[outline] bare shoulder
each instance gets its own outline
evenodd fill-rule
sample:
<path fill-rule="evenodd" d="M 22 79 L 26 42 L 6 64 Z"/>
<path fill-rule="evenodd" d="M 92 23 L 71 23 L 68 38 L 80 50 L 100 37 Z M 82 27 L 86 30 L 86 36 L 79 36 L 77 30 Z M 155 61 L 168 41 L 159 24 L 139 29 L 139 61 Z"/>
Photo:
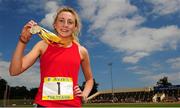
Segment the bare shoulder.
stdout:
<path fill-rule="evenodd" d="M 80 53 L 81 57 L 82 60 L 89 56 L 88 51 L 85 47 L 80 45 L 79 48 Z"/>
<path fill-rule="evenodd" d="M 37 42 L 35 46 L 33 47 L 38 50 L 39 50 L 41 54 L 43 54 L 47 48 L 48 46 L 48 45 L 44 40 L 40 40 L 42 41 Z"/>
<path fill-rule="evenodd" d="M 47 45 L 44 40 L 40 40 L 42 41 L 37 42 L 35 46 L 34 47 L 40 48 L 40 49 L 46 46 L 47 46 Z"/>
<path fill-rule="evenodd" d="M 40 41 L 36 44 L 39 44 L 41 46 L 46 46 L 47 48 L 48 44 L 43 40 Z"/>
<path fill-rule="evenodd" d="M 89 54 L 88 55 L 88 50 L 78 42 L 74 41 L 74 42 L 78 47 L 81 60 L 83 60 L 87 58 L 88 58 Z"/>
<path fill-rule="evenodd" d="M 79 48 L 82 53 L 88 53 L 88 51 L 85 47 L 80 45 Z"/>

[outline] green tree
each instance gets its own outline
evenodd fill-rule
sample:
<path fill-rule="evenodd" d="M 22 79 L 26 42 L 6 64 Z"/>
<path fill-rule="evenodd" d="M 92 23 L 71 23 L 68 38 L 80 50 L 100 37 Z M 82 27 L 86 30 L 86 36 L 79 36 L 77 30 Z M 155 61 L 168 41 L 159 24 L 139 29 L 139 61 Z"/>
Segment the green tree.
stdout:
<path fill-rule="evenodd" d="M 164 77 L 160 79 L 159 80 L 157 83 L 158 86 L 168 86 L 173 85 L 169 82 L 168 81 L 168 77 Z"/>
<path fill-rule="evenodd" d="M 93 87 L 89 95 L 90 96 L 96 93 L 97 91 L 98 93 L 98 88 L 99 84 L 97 83 L 96 83 L 95 79 L 93 79 L 94 81 Z M 85 84 L 86 83 L 85 81 L 81 84 L 83 85 L 79 87 L 81 88 L 79 89 L 84 90 Z"/>
<path fill-rule="evenodd" d="M 13 99 L 25 99 L 26 98 L 27 100 L 29 93 L 29 92 L 25 86 L 20 87 L 18 86 L 14 87 L 11 87 L 11 91 L 10 98 Z"/>
<path fill-rule="evenodd" d="M 30 89 L 29 93 L 29 97 L 30 99 L 34 99 L 38 90 L 38 88 L 34 88 Z"/>
<path fill-rule="evenodd" d="M 5 90 L 7 85 L 7 81 L 1 78 L 0 79 L 0 99 L 3 99 L 4 97 Z"/>

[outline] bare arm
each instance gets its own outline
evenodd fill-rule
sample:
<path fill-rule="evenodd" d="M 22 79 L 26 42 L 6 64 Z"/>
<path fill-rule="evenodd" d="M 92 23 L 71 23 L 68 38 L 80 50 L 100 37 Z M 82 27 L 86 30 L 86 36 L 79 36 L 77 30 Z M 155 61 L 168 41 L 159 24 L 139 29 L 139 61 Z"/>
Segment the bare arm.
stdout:
<path fill-rule="evenodd" d="M 93 77 L 90 65 L 90 61 L 88 51 L 83 47 L 81 47 L 81 51 L 80 49 L 82 56 L 82 60 L 81 64 L 82 70 L 84 74 L 86 82 L 85 87 L 82 93 L 82 95 L 86 98 L 87 98 L 92 89 L 94 82 L 93 81 Z"/>
<path fill-rule="evenodd" d="M 27 43 L 28 43 L 31 37 L 31 35 L 29 31 L 29 30 L 32 26 L 36 24 L 34 21 L 31 21 L 29 22 L 25 25 L 23 29 L 19 40 L 16 48 L 12 57 L 9 69 L 10 75 L 14 76 L 19 74 L 23 72 L 34 63 L 36 59 L 39 55 L 40 53 L 38 49 L 37 44 L 32 50 L 32 51 L 25 56 L 24 55 L 23 53 Z"/>

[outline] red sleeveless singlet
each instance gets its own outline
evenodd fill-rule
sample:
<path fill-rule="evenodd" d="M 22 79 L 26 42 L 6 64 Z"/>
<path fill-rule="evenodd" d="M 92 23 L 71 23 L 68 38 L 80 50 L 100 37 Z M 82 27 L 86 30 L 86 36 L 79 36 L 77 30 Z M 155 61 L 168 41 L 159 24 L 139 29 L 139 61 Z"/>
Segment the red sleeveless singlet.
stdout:
<path fill-rule="evenodd" d="M 41 80 L 39 88 L 35 98 L 35 103 L 43 106 L 56 107 L 81 107 L 81 98 L 79 97 L 75 97 L 74 95 L 74 99 L 70 100 L 42 100 L 43 89 L 44 79 L 46 77 L 68 77 L 72 78 L 73 86 L 73 87 L 77 85 L 78 85 L 78 77 L 80 65 L 80 60 L 81 62 L 79 51 L 77 44 L 73 43 L 71 47 L 67 48 L 58 47 L 56 46 L 48 45 L 48 47 L 44 54 L 41 56 L 40 60 L 40 64 Z"/>

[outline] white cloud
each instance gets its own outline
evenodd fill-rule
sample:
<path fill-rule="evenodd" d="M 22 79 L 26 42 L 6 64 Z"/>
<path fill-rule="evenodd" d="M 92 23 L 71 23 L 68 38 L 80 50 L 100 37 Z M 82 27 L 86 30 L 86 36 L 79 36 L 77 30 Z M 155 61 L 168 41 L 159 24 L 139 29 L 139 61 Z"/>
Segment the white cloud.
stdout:
<path fill-rule="evenodd" d="M 57 10 L 59 6 L 58 7 L 58 2 L 54 1 L 50 1 L 46 2 L 46 3 L 44 8 L 46 12 L 53 12 L 57 11 Z"/>
<path fill-rule="evenodd" d="M 52 13 L 48 13 L 45 15 L 45 19 L 44 17 L 40 22 L 41 25 L 42 23 L 42 26 L 47 27 L 50 29 L 53 29 L 53 22 L 54 18 L 52 17 L 56 14 L 53 12 Z"/>
<path fill-rule="evenodd" d="M 149 56 L 152 52 L 157 51 L 161 51 L 171 49 L 176 49 L 177 45 L 177 42 L 180 41 L 180 29 L 175 25 L 171 25 L 163 27 L 158 28 L 154 28 L 142 27 L 141 26 L 146 20 L 146 18 L 138 14 L 138 10 L 136 6 L 132 5 L 127 1 L 129 0 L 113 0 L 110 2 L 107 0 L 97 1 L 99 0 L 94 0 L 86 2 L 85 0 L 79 0 L 79 3 L 82 8 L 81 14 L 83 17 L 88 19 L 91 23 L 89 30 L 91 32 L 100 32 L 102 33 L 97 33 L 101 41 L 109 45 L 118 51 L 124 52 L 125 54 L 123 61 L 129 63 L 136 63 L 142 58 L 146 56 Z"/>
<path fill-rule="evenodd" d="M 46 1 L 47 0 L 31 0 L 17 1 L 13 0 L 15 1 L 12 0 L 12 2 L 18 2 L 16 3 L 20 5 L 18 6 L 17 11 L 20 13 L 30 13 L 39 14 L 43 12 L 43 8 Z"/>
<path fill-rule="evenodd" d="M 21 13 L 30 13 L 39 14 L 37 15 L 41 14 L 45 14 L 43 19 L 40 22 L 41 25 L 45 27 L 47 27 L 51 29 L 53 28 L 52 25 L 54 18 L 53 18 L 56 12 L 59 7 L 63 2 L 62 0 L 50 0 L 52 1 L 46 0 L 26 0 L 24 1 L 18 1 L 19 4 L 21 4 L 17 9 L 18 12 Z"/>
<path fill-rule="evenodd" d="M 138 66 L 138 65 L 130 67 L 127 68 L 128 71 L 134 73 L 135 75 L 139 75 L 139 80 L 144 82 L 148 85 L 154 84 L 155 85 L 158 80 L 164 77 L 168 77 L 169 82 L 171 82 L 173 84 L 178 84 L 180 81 L 180 70 L 179 72 L 180 68 L 179 69 L 180 65 L 180 58 L 178 57 L 176 58 L 168 59 L 168 60 L 161 64 L 154 63 L 152 64 L 150 63 L 149 65 L 151 66 L 145 65 L 147 66 Z M 166 70 L 166 65 L 170 66 L 167 68 L 171 70 Z M 162 65 L 165 63 L 165 66 Z"/>
<path fill-rule="evenodd" d="M 128 4 L 130 3 L 126 0 L 111 0 L 111 2 L 110 2 L 107 0 L 100 0 L 102 1 L 96 0 L 88 1 L 88 2 L 85 0 L 79 0 L 79 3 L 82 8 L 81 15 L 82 17 L 87 18 L 91 21 L 92 21 L 92 25 L 91 28 L 92 30 L 101 28 L 108 24 L 108 22 L 115 19 L 119 19 L 119 17 L 125 17 L 126 15 L 133 14 L 135 11 L 136 13 L 137 8 Z"/>
<path fill-rule="evenodd" d="M 97 7 L 97 5 L 98 1 L 96 0 L 78 0 L 79 4 L 80 4 L 82 9 L 81 10 L 81 15 L 82 13 L 81 17 L 84 18 L 86 18 L 90 20 L 93 20 L 93 15 L 95 14 Z"/>
<path fill-rule="evenodd" d="M 7 81 L 10 86 L 25 86 L 29 89 L 31 88 L 38 87 L 39 85 L 40 80 L 38 64 L 33 64 L 35 65 L 23 73 L 17 76 L 10 76 L 9 73 L 8 68 L 9 70 L 9 62 L 1 60 L 0 63 L 0 77 L 1 77 Z"/>
<path fill-rule="evenodd" d="M 168 73 L 170 74 L 166 73 L 154 74 L 146 76 L 140 79 L 143 81 L 151 83 L 149 84 L 154 84 L 155 85 L 158 80 L 166 76 L 167 78 L 168 76 L 168 81 L 172 83 L 174 85 L 178 84 L 178 83 L 180 80 L 180 72 L 175 72 L 177 73 Z"/>
<path fill-rule="evenodd" d="M 30 0 L 18 1 L 14 0 L 14 2 L 18 2 L 18 4 L 22 4 L 18 7 L 19 11 L 20 11 L 24 13 L 27 12 L 27 13 L 30 12 L 34 12 L 34 14 L 38 14 L 42 12 L 45 13 L 43 12 L 48 12 L 57 11 L 54 9 L 58 8 L 56 6 L 57 4 L 61 4 L 62 2 L 62 0 L 50 0 L 52 1 L 48 0 Z"/>
<path fill-rule="evenodd" d="M 137 66 L 132 66 L 134 67 L 130 67 L 126 69 L 130 71 L 133 73 L 140 75 L 147 76 L 152 74 L 153 73 L 143 67 Z"/>
<path fill-rule="evenodd" d="M 59 8 L 59 2 L 55 1 L 49 1 L 47 2 L 46 3 L 44 9 L 47 13 L 45 14 L 45 18 L 43 18 L 40 22 L 42 25 L 51 29 L 53 29 L 53 25 L 54 17 L 58 8 Z"/>
<path fill-rule="evenodd" d="M 167 60 L 166 62 L 170 64 L 172 69 L 180 69 L 180 57 L 176 58 L 172 58 Z"/>
<path fill-rule="evenodd" d="M 123 62 L 132 63 L 137 63 L 139 59 L 144 58 L 142 57 L 148 56 L 148 53 L 142 52 L 138 52 L 130 56 L 126 56 L 123 58 Z"/>
<path fill-rule="evenodd" d="M 180 3 L 180 0 L 170 0 L 172 1 L 166 0 L 147 0 L 145 1 L 151 3 L 155 6 L 154 7 L 152 12 L 158 14 L 163 15 L 179 12 L 180 10 L 180 5 L 179 7 Z"/>

